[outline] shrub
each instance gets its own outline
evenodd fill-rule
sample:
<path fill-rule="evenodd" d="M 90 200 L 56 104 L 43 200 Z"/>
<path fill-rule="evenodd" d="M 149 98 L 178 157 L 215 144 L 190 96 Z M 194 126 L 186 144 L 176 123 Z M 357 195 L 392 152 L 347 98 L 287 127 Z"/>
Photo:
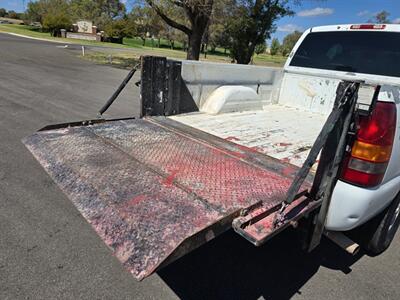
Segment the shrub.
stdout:
<path fill-rule="evenodd" d="M 52 36 L 60 36 L 61 34 L 61 29 L 69 29 L 72 25 L 72 23 L 69 17 L 66 13 L 62 12 L 57 12 L 55 13 L 50 13 L 44 16 L 43 21 L 43 29 L 46 31 L 50 32 Z"/>

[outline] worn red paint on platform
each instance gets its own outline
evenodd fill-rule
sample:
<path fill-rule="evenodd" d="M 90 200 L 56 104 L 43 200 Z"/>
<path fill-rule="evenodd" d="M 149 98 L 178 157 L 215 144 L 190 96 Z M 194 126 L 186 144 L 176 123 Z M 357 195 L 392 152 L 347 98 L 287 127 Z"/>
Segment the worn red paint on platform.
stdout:
<path fill-rule="evenodd" d="M 229 141 L 240 141 L 240 139 L 234 136 L 231 136 L 224 138 Z"/>
<path fill-rule="evenodd" d="M 278 143 L 277 143 L 274 145 L 281 147 L 287 147 L 292 145 L 292 143 L 280 142 Z"/>

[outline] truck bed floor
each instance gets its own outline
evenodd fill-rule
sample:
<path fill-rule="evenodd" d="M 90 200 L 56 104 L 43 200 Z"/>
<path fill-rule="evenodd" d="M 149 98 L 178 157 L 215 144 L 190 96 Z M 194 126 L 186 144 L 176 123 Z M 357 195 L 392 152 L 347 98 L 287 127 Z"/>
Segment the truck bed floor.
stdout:
<path fill-rule="evenodd" d="M 191 113 L 168 117 L 182 123 L 220 137 L 254 149 L 265 154 L 301 167 L 307 156 L 309 151 L 322 127 L 326 120 L 326 116 L 319 114 L 279 105 L 267 105 L 263 111 L 249 111 L 243 112 L 225 113 L 217 115 L 208 115 L 204 113 Z"/>
<path fill-rule="evenodd" d="M 250 149 L 210 135 L 164 118 L 159 119 L 119 120 L 92 125 L 71 127 L 40 131 L 24 139 L 23 142 L 117 257 L 138 280 L 152 274 L 161 264 L 172 260 L 213 238 L 218 234 L 231 227 L 231 223 L 241 210 L 262 202 L 265 207 L 272 206 L 282 202 L 297 168 L 255 152 Z"/>

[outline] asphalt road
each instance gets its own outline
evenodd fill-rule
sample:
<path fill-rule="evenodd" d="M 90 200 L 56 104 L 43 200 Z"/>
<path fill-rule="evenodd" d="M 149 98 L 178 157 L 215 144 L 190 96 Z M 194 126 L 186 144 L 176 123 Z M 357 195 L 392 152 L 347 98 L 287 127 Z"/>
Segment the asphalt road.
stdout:
<path fill-rule="evenodd" d="M 399 237 L 397 237 L 389 250 L 379 257 L 373 258 L 363 255 L 352 258 L 329 241 L 324 240 L 319 248 L 309 255 L 301 251 L 294 232 L 286 231 L 261 248 L 256 248 L 232 232 L 228 232 L 143 281 L 139 283 L 124 269 L 74 207 L 51 180 L 20 142 L 21 138 L 47 124 L 94 118 L 99 108 L 128 72 L 79 60 L 71 51 L 61 48 L 58 44 L 36 41 L 0 34 L 0 299 L 244 299 L 400 299 L 398 284 L 400 269 Z M 138 91 L 131 83 L 110 112 L 109 116 L 124 116 L 138 114 Z"/>

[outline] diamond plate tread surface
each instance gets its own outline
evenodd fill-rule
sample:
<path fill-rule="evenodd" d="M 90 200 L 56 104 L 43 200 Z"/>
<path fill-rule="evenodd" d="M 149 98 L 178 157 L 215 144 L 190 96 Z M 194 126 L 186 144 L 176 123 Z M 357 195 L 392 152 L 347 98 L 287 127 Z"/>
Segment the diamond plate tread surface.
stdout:
<path fill-rule="evenodd" d="M 121 121 L 117 123 L 91 127 L 93 132 L 121 149 L 166 177 L 165 184 L 171 184 L 176 183 L 188 191 L 192 192 L 204 199 L 209 205 L 226 214 L 251 205 L 262 200 L 283 198 L 292 180 L 271 171 L 250 165 L 241 160 L 231 151 L 224 151 L 198 140 L 193 139 L 176 131 L 172 131 L 145 120 L 137 120 L 133 121 Z"/>
<path fill-rule="evenodd" d="M 126 268 L 139 280 L 151 274 L 182 242 L 226 218 L 233 218 L 240 210 L 261 201 L 272 206 L 282 201 L 291 182 L 289 178 L 247 163 L 233 153 L 216 148 L 202 141 L 156 124 L 148 120 L 140 119 L 108 122 L 89 126 L 81 126 L 37 132 L 22 141 L 78 209 Z"/>

